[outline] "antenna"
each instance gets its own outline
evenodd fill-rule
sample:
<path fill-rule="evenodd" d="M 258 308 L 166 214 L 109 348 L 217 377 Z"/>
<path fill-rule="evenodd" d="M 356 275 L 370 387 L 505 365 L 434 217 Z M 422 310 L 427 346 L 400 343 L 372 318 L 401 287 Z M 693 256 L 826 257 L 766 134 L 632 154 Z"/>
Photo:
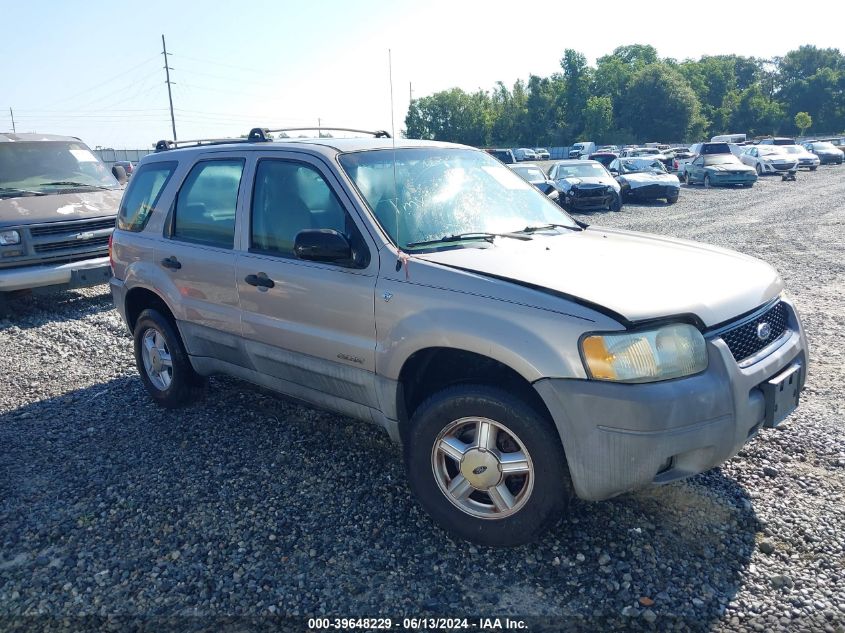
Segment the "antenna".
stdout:
<path fill-rule="evenodd" d="M 390 100 L 391 120 L 392 155 L 393 169 L 394 205 L 396 212 L 396 229 L 397 233 L 396 240 L 399 244 L 399 225 L 398 192 L 396 172 L 396 152 L 394 114 L 393 84 L 392 75 L 392 51 L 388 48 L 389 68 Z"/>

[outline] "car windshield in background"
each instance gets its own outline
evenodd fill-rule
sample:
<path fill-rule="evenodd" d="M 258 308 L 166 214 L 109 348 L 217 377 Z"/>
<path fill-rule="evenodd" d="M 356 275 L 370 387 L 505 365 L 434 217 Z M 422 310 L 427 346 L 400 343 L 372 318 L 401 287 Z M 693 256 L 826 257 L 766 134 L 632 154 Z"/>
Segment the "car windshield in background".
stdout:
<path fill-rule="evenodd" d="M 93 188 L 115 188 L 119 185 L 107 167 L 82 143 L 58 141 L 40 141 L 36 142 L 0 143 L 0 190 L 25 190 L 30 192 L 53 193 L 66 189 Z"/>
<path fill-rule="evenodd" d="M 655 155 L 662 153 L 658 149 L 654 148 L 640 148 L 633 151 L 634 156 L 638 156 Z"/>
<path fill-rule="evenodd" d="M 411 244 L 444 238 L 453 235 L 503 233 L 518 231 L 528 227 L 555 224 L 576 227 L 575 222 L 553 202 L 509 168 L 482 152 L 458 149 L 424 148 L 405 148 L 394 150 L 374 150 L 340 155 L 340 164 L 362 194 L 373 214 L 392 241 L 401 248 L 412 250 Z M 449 247 L 460 247 L 464 243 L 452 242 Z"/>
<path fill-rule="evenodd" d="M 559 164 L 557 168 L 556 179 L 569 178 L 603 177 L 607 175 L 605 170 L 600 164 L 594 163 L 584 163 L 571 165 L 563 164 Z"/>
<path fill-rule="evenodd" d="M 712 165 L 742 165 L 741 161 L 732 155 L 712 155 L 704 157 L 704 164 L 709 166 Z"/>
<path fill-rule="evenodd" d="M 643 159 L 635 159 L 624 159 L 621 161 L 622 173 L 645 172 L 660 172 L 665 173 L 665 166 L 659 160 Z"/>
<path fill-rule="evenodd" d="M 525 167 L 516 167 L 512 169 L 526 180 L 533 183 L 536 182 L 544 182 L 546 179 L 545 175 L 539 168 Z"/>
<path fill-rule="evenodd" d="M 702 144 L 701 153 L 704 154 L 727 154 L 731 153 L 731 149 L 728 143 L 706 143 Z"/>
<path fill-rule="evenodd" d="M 826 142 L 818 142 L 812 144 L 814 150 L 832 150 L 837 149 L 832 143 Z"/>
<path fill-rule="evenodd" d="M 804 154 L 807 150 L 802 147 L 791 145 L 786 146 L 782 146 L 782 149 L 786 152 L 790 154 Z"/>

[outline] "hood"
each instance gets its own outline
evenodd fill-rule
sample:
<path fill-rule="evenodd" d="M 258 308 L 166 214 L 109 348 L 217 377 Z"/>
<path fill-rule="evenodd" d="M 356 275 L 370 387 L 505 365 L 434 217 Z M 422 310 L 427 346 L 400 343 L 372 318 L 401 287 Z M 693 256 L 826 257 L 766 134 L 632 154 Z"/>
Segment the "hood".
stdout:
<path fill-rule="evenodd" d="M 755 171 L 753 168 L 744 164 L 731 164 L 729 165 L 710 165 L 705 167 L 705 169 L 710 169 L 715 171 L 726 172 L 746 172 Z"/>
<path fill-rule="evenodd" d="M 614 186 L 615 180 L 609 177 L 569 177 L 567 178 L 558 179 L 558 183 L 565 188 L 569 188 L 576 185 L 582 188 L 601 186 Z"/>
<path fill-rule="evenodd" d="M 709 327 L 730 320 L 763 304 L 777 296 L 783 288 L 783 282 L 775 270 L 763 261 L 728 250 L 683 240 L 626 231 L 591 227 L 583 231 L 568 231 L 555 235 L 535 235 L 532 241 L 497 239 L 493 247 L 455 249 L 417 255 L 421 259 L 456 267 L 566 294 L 612 311 L 630 322 L 684 314 L 695 314 Z"/>
<path fill-rule="evenodd" d="M 16 226 L 46 222 L 93 218 L 117 214 L 123 192 L 123 188 L 113 190 L 99 190 L 82 193 L 63 193 L 38 196 L 28 196 L 9 198 L 0 198 L 0 226 Z"/>
<path fill-rule="evenodd" d="M 634 172 L 620 175 L 630 184 L 651 184 L 655 183 L 668 184 L 679 184 L 679 181 L 677 177 L 671 174 L 652 172 Z"/>

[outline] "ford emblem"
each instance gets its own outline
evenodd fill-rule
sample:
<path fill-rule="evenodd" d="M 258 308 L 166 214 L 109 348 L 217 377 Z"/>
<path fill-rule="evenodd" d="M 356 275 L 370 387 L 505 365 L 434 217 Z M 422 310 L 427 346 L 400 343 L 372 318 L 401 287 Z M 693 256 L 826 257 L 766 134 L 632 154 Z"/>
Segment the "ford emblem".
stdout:
<path fill-rule="evenodd" d="M 757 338 L 761 341 L 767 341 L 771 334 L 771 326 L 767 322 L 763 322 L 758 325 L 756 331 Z"/>
<path fill-rule="evenodd" d="M 472 471 L 474 475 L 479 475 L 487 471 L 487 466 L 482 465 L 477 467 Z"/>

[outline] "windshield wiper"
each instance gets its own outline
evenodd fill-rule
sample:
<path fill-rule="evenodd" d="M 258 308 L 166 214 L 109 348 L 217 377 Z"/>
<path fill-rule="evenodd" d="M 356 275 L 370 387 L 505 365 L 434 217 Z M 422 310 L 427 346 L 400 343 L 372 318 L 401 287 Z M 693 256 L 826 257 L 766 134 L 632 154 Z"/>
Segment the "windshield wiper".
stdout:
<path fill-rule="evenodd" d="M 446 243 L 476 240 L 483 240 L 491 242 L 497 237 L 507 237 L 520 240 L 528 240 L 532 239 L 530 236 L 513 233 L 498 233 L 476 232 L 468 232 L 464 233 L 449 235 L 434 239 L 408 243 L 408 247 L 424 246 L 442 243 Z"/>
<path fill-rule="evenodd" d="M 557 228 L 562 228 L 570 230 L 577 231 L 581 230 L 581 227 L 562 224 L 552 223 L 538 226 L 528 226 L 516 232 L 517 233 L 533 233 L 539 231 Z"/>
<path fill-rule="evenodd" d="M 7 193 L 21 194 L 37 196 L 46 195 L 48 194 L 46 192 L 24 189 L 12 187 L 0 187 L 0 195 L 3 195 Z"/>
<path fill-rule="evenodd" d="M 107 190 L 112 188 L 109 187 L 93 184 L 82 183 L 74 181 L 55 181 L 53 182 L 37 183 L 40 185 L 38 186 L 65 185 L 77 187 L 93 188 Z"/>

